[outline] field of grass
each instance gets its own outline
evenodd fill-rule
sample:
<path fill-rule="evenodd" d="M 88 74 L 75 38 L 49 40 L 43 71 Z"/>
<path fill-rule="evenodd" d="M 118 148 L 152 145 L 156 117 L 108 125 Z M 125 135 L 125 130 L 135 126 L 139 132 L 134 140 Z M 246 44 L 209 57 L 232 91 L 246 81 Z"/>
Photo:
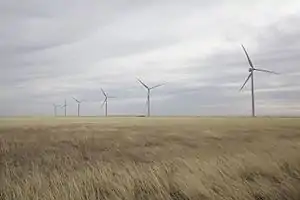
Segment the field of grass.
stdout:
<path fill-rule="evenodd" d="M 294 118 L 191 118 L 52 118 L 1 118 L 0 123 L 0 200 L 92 200 L 101 199 L 124 200 L 186 200 L 229 199 L 279 200 L 300 199 L 300 119 Z"/>

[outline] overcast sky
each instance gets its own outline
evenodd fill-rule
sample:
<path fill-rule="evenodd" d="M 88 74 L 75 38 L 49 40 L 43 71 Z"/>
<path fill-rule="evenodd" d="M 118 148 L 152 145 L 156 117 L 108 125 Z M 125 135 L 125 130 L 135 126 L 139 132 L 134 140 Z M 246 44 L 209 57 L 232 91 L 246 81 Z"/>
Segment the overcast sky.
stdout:
<path fill-rule="evenodd" d="M 204 0 L 59 0 L 43 1 L 39 0 L 7 1 L 1 0 L 0 6 L 0 115 L 53 115 L 53 103 L 62 104 L 67 99 L 69 115 L 76 115 L 76 104 L 72 97 L 86 100 L 81 107 L 81 115 L 103 115 L 101 87 L 110 95 L 118 98 L 109 100 L 109 114 L 144 114 L 146 110 L 146 90 L 136 81 L 137 76 L 150 86 L 162 83 L 168 83 L 164 86 L 153 90 L 151 95 L 152 111 L 153 115 L 251 115 L 250 85 L 248 83 L 244 91 L 238 92 L 248 74 L 248 63 L 240 45 L 244 44 L 254 64 L 258 67 L 280 72 L 280 76 L 261 73 L 255 73 L 257 115 L 300 115 L 300 0 L 294 0 Z M 63 114 L 63 109 L 58 109 L 59 114 Z"/>

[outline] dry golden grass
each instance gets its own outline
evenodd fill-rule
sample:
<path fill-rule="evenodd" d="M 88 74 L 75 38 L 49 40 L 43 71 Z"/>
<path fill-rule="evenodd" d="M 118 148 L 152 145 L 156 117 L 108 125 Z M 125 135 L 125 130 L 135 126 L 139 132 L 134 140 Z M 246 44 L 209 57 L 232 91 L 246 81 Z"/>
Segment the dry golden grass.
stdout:
<path fill-rule="evenodd" d="M 224 199 L 253 199 L 258 200 L 291 199 L 300 200 L 300 119 L 259 118 L 255 119 L 241 118 L 111 118 L 52 119 L 48 118 L 40 119 L 36 118 L 4 119 L 0 120 L 0 200 L 93 200 L 97 199 L 128 200 L 169 200 Z"/>

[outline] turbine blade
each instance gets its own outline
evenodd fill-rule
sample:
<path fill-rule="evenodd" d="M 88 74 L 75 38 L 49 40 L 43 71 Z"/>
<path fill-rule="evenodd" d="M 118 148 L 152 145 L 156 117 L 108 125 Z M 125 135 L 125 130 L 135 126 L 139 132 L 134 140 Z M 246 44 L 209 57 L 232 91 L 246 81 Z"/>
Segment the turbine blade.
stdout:
<path fill-rule="evenodd" d="M 101 90 L 104 96 L 107 97 L 107 96 L 104 90 L 101 88 Z"/>
<path fill-rule="evenodd" d="M 61 105 L 61 109 L 62 108 L 67 106 L 66 99 L 63 105 Z"/>
<path fill-rule="evenodd" d="M 78 101 L 75 97 L 71 97 L 78 103 L 80 103 L 79 100 Z"/>
<path fill-rule="evenodd" d="M 102 102 L 101 107 L 102 109 L 104 105 L 107 100 L 107 98 Z"/>
<path fill-rule="evenodd" d="M 152 89 L 165 85 L 165 83 L 163 84 L 159 84 L 152 87 L 149 89 Z"/>
<path fill-rule="evenodd" d="M 244 88 L 246 84 L 252 75 L 252 73 L 250 73 L 247 78 L 243 85 L 240 89 L 240 91 Z"/>
<path fill-rule="evenodd" d="M 254 69 L 257 71 L 269 73 L 274 74 L 280 74 L 276 72 L 263 69 Z"/>
<path fill-rule="evenodd" d="M 241 45 L 247 57 L 249 64 L 251 67 L 252 68 L 254 68 L 253 64 L 244 46 L 242 45 Z"/>
<path fill-rule="evenodd" d="M 137 79 L 145 88 L 149 89 L 149 87 L 139 79 L 137 77 Z"/>

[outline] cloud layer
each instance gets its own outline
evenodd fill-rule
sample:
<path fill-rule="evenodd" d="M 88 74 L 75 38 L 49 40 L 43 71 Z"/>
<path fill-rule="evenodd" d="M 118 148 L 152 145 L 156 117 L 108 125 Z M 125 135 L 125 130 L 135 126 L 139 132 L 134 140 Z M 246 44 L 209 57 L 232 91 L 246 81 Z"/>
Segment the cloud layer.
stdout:
<path fill-rule="evenodd" d="M 152 102 L 152 114 L 157 115 L 249 115 L 251 111 L 250 89 L 249 84 L 242 93 L 238 91 L 248 74 L 248 64 L 240 45 L 244 44 L 256 66 L 279 72 L 280 76 L 261 73 L 255 74 L 257 114 L 262 115 L 300 115 L 300 78 L 300 2 L 295 0 L 277 1 L 272 0 L 257 1 L 233 1 L 217 0 L 208 2 L 196 0 L 181 1 L 177 0 L 128 1 L 80 0 L 54 0 L 49 2 L 34 0 L 28 0 L 23 4 L 14 0 L 0 2 L 0 88 L 0 115 L 52 115 L 53 111 L 52 103 L 62 104 L 65 98 L 68 102 L 68 114 L 76 115 L 76 104 L 71 96 L 87 100 L 82 105 L 82 115 L 103 115 L 100 102 L 104 99 L 100 91 L 101 87 L 113 96 L 119 97 L 109 101 L 109 114 L 145 114 L 146 90 L 135 80 L 138 76 L 150 85 L 166 82 L 165 86 L 153 90 L 151 98 Z"/>

